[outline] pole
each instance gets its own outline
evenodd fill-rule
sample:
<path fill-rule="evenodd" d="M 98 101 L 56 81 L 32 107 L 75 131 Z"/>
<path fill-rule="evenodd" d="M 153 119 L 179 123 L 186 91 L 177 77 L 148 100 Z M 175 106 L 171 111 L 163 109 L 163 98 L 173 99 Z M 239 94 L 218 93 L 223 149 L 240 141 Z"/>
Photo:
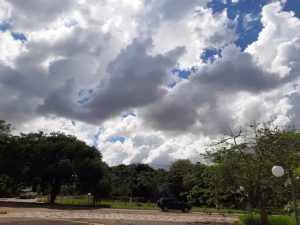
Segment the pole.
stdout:
<path fill-rule="evenodd" d="M 296 200 L 296 189 L 295 182 L 293 174 L 293 172 L 289 167 L 288 173 L 291 180 L 291 184 L 292 194 L 294 209 L 295 215 L 296 225 L 299 225 L 299 212 Z"/>

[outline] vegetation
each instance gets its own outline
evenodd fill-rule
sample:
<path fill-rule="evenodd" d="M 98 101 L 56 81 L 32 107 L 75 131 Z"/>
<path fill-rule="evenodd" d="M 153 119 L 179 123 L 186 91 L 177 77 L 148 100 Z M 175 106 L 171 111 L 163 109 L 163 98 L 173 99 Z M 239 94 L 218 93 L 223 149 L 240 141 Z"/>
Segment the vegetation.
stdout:
<path fill-rule="evenodd" d="M 88 145 L 72 136 L 68 136 L 61 133 L 52 133 L 49 135 L 42 133 L 21 134 L 20 136 L 12 136 L 10 133 L 10 126 L 1 121 L 0 124 L 0 154 L 1 162 L 0 169 L 1 173 L 0 178 L 0 196 L 7 197 L 17 195 L 20 188 L 30 186 L 35 190 L 41 193 L 49 193 L 50 197 L 49 203 L 54 204 L 56 197 L 61 189 L 62 185 L 66 185 L 70 187 L 75 184 L 74 191 L 81 193 L 91 192 L 95 195 L 97 195 L 96 187 L 102 180 L 105 165 L 102 161 L 102 157 L 99 151 L 95 148 Z"/>
<path fill-rule="evenodd" d="M 293 225 L 295 224 L 295 220 L 292 216 L 282 215 L 274 215 L 268 217 L 269 225 Z M 260 217 L 258 216 L 242 215 L 240 216 L 239 217 L 240 221 L 244 223 L 246 225 L 259 225 L 261 224 Z"/>
<path fill-rule="evenodd" d="M 187 201 L 194 206 L 193 210 L 210 213 L 212 208 L 217 212 L 240 212 L 245 210 L 251 215 L 258 211 L 261 225 L 274 224 L 273 220 L 283 220 L 291 217 L 268 217 L 269 212 L 284 212 L 288 214 L 294 214 L 294 208 L 290 198 L 290 178 L 300 176 L 299 164 L 300 160 L 300 134 L 297 130 L 289 128 L 280 129 L 267 124 L 262 125 L 256 124 L 250 126 L 243 131 L 232 132 L 211 146 L 210 150 L 203 154 L 206 164 L 196 163 L 183 159 L 173 162 L 168 170 L 162 169 L 154 169 L 148 165 L 142 164 L 120 165 L 110 167 L 103 162 L 101 154 L 96 148 L 87 145 L 75 137 L 59 133 L 44 134 L 38 133 L 22 134 L 15 136 L 10 133 L 10 125 L 0 120 L 0 197 L 17 196 L 21 188 L 31 187 L 40 194 L 49 196 L 48 200 L 50 204 L 100 204 L 108 207 L 119 208 L 156 208 L 156 201 L 163 196 L 174 196 Z M 271 170 L 274 165 L 281 165 L 286 171 L 283 177 L 277 178 L 271 174 Z M 240 217 L 247 225 L 249 217 Z M 300 179 L 295 179 L 296 186 L 300 185 Z M 86 197 L 78 198 L 73 197 L 82 195 Z M 258 220 L 256 215 L 253 220 Z"/>

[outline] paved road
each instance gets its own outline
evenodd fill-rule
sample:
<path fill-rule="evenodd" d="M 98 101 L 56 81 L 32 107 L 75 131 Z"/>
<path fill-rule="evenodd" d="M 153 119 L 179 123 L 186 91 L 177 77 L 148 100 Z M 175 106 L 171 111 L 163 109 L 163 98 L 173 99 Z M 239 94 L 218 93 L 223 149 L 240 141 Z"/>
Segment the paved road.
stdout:
<path fill-rule="evenodd" d="M 224 216 L 216 214 L 214 215 L 209 215 L 202 213 L 185 213 L 174 211 L 166 213 L 158 211 L 149 210 L 101 209 L 88 208 L 78 209 L 66 209 L 48 208 L 41 206 L 31 207 L 27 205 L 26 207 L 18 206 L 20 207 L 11 207 L 5 206 L 0 207 L 0 224 L 25 225 L 37 224 L 46 225 L 62 224 L 65 225 L 72 225 L 76 224 L 81 225 L 128 225 L 169 225 L 173 224 L 178 225 L 215 225 L 236 224 L 237 221 L 236 217 L 230 216 Z"/>

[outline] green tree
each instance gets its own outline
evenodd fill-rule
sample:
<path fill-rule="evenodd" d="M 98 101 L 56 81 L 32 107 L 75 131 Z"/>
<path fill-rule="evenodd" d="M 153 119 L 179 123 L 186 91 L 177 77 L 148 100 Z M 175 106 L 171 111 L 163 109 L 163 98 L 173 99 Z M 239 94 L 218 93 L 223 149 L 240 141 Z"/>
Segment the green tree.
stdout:
<path fill-rule="evenodd" d="M 17 194 L 19 189 L 19 184 L 21 183 L 23 176 L 22 178 L 24 163 L 24 156 L 18 147 L 18 143 L 17 138 L 10 133 L 12 127 L 4 121 L 0 120 L 0 162 L 1 160 L 0 167 L 0 196 L 4 197 L 8 197 L 13 196 Z"/>
<path fill-rule="evenodd" d="M 225 147 L 219 148 L 215 151 L 208 152 L 207 155 L 213 162 L 222 168 L 223 178 L 223 182 L 227 184 L 234 191 L 240 186 L 245 187 L 245 194 L 252 206 L 260 209 L 261 220 L 261 224 L 265 225 L 268 224 L 266 209 L 267 206 L 277 204 L 286 200 L 287 192 L 284 186 L 286 177 L 280 178 L 276 178 L 272 176 L 271 171 L 272 166 L 279 163 L 283 166 L 296 168 L 299 159 L 299 155 L 297 149 L 299 149 L 299 133 L 294 130 L 272 127 L 267 124 L 261 125 L 253 124 L 244 135 L 240 132 L 236 135 L 226 138 L 220 142 Z"/>
<path fill-rule="evenodd" d="M 54 204 L 56 197 L 60 191 L 60 187 L 64 184 L 71 184 L 75 181 L 78 186 L 78 189 L 83 192 L 92 191 L 94 186 L 99 182 L 103 175 L 103 166 L 102 157 L 99 151 L 95 148 L 87 145 L 73 136 L 65 135 L 61 133 L 52 133 L 48 135 L 41 134 L 34 134 L 22 135 L 22 139 L 23 147 L 27 157 L 26 176 L 28 182 L 37 182 L 41 188 L 41 190 L 45 190 L 49 189 L 50 193 L 50 204 Z"/>
<path fill-rule="evenodd" d="M 187 179 L 185 183 L 184 182 L 184 177 L 186 177 L 190 176 L 193 172 L 194 166 L 189 159 L 181 159 L 172 163 L 169 171 L 169 175 L 168 179 L 170 186 L 171 192 L 175 197 L 179 197 L 182 192 L 186 191 L 185 187 L 186 184 L 187 185 Z M 187 189 L 188 187 L 186 186 L 186 187 Z"/>

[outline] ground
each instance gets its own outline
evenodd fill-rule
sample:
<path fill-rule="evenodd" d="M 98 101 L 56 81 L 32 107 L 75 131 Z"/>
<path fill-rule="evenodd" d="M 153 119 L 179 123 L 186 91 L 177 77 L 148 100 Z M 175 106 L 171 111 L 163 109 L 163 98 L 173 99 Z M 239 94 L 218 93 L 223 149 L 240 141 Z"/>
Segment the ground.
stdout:
<path fill-rule="evenodd" d="M 4 224 L 21 225 L 52 225 L 56 224 L 69 225 L 103 225 L 101 224 L 110 225 L 172 225 L 170 224 L 179 225 L 214 225 L 237 224 L 238 222 L 237 218 L 233 215 L 224 215 L 214 214 L 210 215 L 203 213 L 193 212 L 187 213 L 183 213 L 179 211 L 162 212 L 158 210 L 139 210 L 117 209 L 106 209 L 87 207 L 74 207 L 66 206 L 68 207 L 58 206 L 54 207 L 42 204 L 32 203 L 19 203 L 0 202 L 0 225 Z"/>

